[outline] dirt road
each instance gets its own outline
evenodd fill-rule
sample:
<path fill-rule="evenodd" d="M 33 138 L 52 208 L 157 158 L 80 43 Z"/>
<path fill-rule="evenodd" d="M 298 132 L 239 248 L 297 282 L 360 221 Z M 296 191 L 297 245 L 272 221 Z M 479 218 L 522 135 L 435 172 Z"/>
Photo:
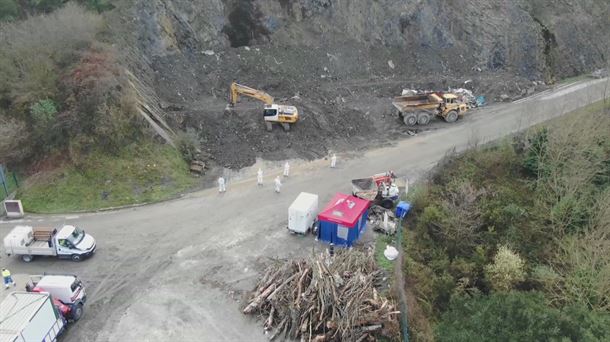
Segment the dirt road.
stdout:
<path fill-rule="evenodd" d="M 290 178 L 286 180 L 281 194 L 274 193 L 271 182 L 275 174 L 267 170 L 265 187 L 259 188 L 254 184 L 258 165 L 235 174 L 228 184 L 228 193 L 220 195 L 213 189 L 191 194 L 182 199 L 138 208 L 94 214 L 29 217 L 22 222 L 34 225 L 48 225 L 66 222 L 81 225 L 98 240 L 98 251 L 93 258 L 80 263 L 42 259 L 26 264 L 15 258 L 1 257 L 0 262 L 17 274 L 50 272 L 79 274 L 89 289 L 85 316 L 66 333 L 65 341 L 266 341 L 259 323 L 239 312 L 241 293 L 250 289 L 267 258 L 303 255 L 320 246 L 310 237 L 297 237 L 285 232 L 287 208 L 300 191 L 318 193 L 323 204 L 337 191 L 350 191 L 349 180 L 390 169 L 413 180 L 421 176 L 451 149 L 462 150 L 473 144 L 494 140 L 513 132 L 562 114 L 603 98 L 608 80 L 598 80 L 561 88 L 515 103 L 490 107 L 473 113 L 457 124 L 403 140 L 392 146 L 361 153 L 356 157 L 339 156 L 338 169 L 330 169 L 328 159 L 292 164 Z M 0 235 L 4 236 L 17 222 L 0 223 Z"/>

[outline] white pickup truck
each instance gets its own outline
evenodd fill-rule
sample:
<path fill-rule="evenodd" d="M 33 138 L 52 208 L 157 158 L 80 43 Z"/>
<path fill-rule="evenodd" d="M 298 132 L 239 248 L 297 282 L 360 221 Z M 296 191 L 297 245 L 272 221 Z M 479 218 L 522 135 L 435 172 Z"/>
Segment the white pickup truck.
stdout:
<path fill-rule="evenodd" d="M 13 255 L 20 255 L 23 261 L 28 262 L 32 261 L 35 256 L 52 256 L 80 261 L 87 257 L 91 256 L 95 251 L 96 245 L 94 238 L 83 230 L 75 226 L 69 225 L 65 225 L 59 228 L 34 228 L 30 226 L 16 226 L 4 239 L 5 252 L 8 256 Z"/>

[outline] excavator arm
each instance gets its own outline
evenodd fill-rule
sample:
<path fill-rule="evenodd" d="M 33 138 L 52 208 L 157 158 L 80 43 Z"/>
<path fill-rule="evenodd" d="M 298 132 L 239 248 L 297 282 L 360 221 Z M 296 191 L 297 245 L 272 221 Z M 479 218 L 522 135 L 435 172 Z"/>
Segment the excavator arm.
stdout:
<path fill-rule="evenodd" d="M 238 100 L 239 95 L 242 95 L 257 99 L 268 105 L 273 104 L 274 98 L 270 95 L 265 92 L 239 84 L 235 82 L 232 82 L 230 88 L 230 103 L 232 106 L 236 104 Z"/>

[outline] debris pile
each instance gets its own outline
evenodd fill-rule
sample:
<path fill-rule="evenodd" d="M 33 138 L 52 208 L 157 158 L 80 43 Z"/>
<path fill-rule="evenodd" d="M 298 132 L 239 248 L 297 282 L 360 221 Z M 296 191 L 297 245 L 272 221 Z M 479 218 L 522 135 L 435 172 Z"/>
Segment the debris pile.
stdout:
<path fill-rule="evenodd" d="M 393 211 L 382 207 L 378 205 L 372 205 L 370 209 L 368 218 L 369 222 L 369 226 L 375 231 L 381 232 L 386 234 L 391 235 L 395 234 L 398 226 L 397 219 Z"/>
<path fill-rule="evenodd" d="M 382 273 L 377 267 L 371 253 L 354 250 L 339 250 L 332 257 L 327 253 L 320 253 L 303 260 L 278 262 L 268 267 L 242 312 L 246 314 L 257 314 L 264 318 L 264 329 L 271 332 L 271 340 L 283 334 L 286 339 L 298 339 L 310 341 L 375 341 L 380 336 L 394 338 L 399 335 L 398 311 L 396 311 L 394 303 L 378 293 L 376 287 L 381 285 Z"/>

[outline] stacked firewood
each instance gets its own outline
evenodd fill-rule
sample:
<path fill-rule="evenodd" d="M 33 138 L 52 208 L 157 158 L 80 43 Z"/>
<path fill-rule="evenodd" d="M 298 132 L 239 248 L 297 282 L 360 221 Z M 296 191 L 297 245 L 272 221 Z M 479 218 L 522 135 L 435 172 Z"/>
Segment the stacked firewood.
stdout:
<path fill-rule="evenodd" d="M 314 255 L 304 260 L 276 262 L 267 268 L 243 310 L 244 314 L 259 314 L 264 321 L 264 329 L 269 332 L 271 340 L 282 335 L 288 339 L 299 339 L 303 341 L 375 341 L 380 336 L 395 338 L 399 335 L 398 316 L 394 303 L 380 295 L 375 287 L 381 286 L 382 274 L 378 269 L 371 253 L 352 250 L 340 250 L 334 256 L 324 253 Z"/>

